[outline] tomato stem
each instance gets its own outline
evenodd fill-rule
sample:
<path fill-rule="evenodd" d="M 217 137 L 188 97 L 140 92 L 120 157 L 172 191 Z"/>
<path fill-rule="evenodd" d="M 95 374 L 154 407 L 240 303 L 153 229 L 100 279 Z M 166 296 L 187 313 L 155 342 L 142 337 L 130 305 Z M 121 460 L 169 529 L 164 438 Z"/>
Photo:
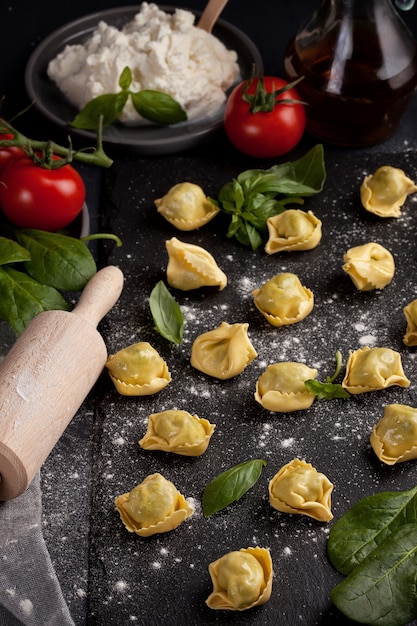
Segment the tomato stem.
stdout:
<path fill-rule="evenodd" d="M 94 165 L 107 168 L 111 166 L 113 162 L 111 158 L 105 153 L 103 146 L 102 138 L 103 116 L 100 114 L 97 130 L 96 144 L 95 148 L 88 148 L 74 151 L 70 137 L 68 147 L 62 146 L 52 141 L 42 141 L 29 138 L 20 132 L 4 119 L 0 118 L 0 134 L 11 134 L 14 136 L 9 139 L 0 139 L 0 147 L 8 147 L 15 146 L 19 148 L 33 160 L 38 165 L 47 169 L 57 169 L 75 160 Z M 58 160 L 53 158 L 54 154 L 63 158 Z"/>
<path fill-rule="evenodd" d="M 255 77 L 253 74 L 247 81 L 242 91 L 242 99 L 250 105 L 249 111 L 255 114 L 259 112 L 270 112 L 274 110 L 275 106 L 282 104 L 301 104 L 305 105 L 306 103 L 300 100 L 287 98 L 281 98 L 282 94 L 283 94 L 291 89 L 301 81 L 305 77 L 301 77 L 277 90 L 273 88 L 271 92 L 267 92 L 264 82 L 263 77 Z M 254 94 L 248 94 L 247 92 L 251 85 L 253 80 L 257 80 Z"/>

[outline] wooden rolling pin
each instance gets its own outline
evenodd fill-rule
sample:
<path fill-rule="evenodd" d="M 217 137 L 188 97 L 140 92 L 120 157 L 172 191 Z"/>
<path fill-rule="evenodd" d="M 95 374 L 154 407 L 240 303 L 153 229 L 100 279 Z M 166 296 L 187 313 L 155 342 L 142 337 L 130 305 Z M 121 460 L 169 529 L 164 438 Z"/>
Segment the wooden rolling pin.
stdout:
<path fill-rule="evenodd" d="M 105 344 L 96 327 L 99 322 L 118 300 L 123 287 L 123 274 L 116 266 L 108 266 L 97 272 L 84 288 L 78 303 L 72 311 L 44 311 L 33 319 L 13 346 L 0 365 L 0 500 L 10 500 L 24 492 L 94 385 L 103 369 L 108 355 Z"/>

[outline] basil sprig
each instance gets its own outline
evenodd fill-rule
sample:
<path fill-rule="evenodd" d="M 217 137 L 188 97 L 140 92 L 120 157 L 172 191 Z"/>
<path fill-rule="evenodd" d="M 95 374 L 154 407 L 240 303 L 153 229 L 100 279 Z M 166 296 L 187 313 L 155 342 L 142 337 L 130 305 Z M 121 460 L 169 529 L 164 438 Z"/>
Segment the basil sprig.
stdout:
<path fill-rule="evenodd" d="M 341 384 L 333 382 L 338 378 L 342 365 L 342 356 L 340 351 L 336 351 L 336 361 L 335 370 L 333 376 L 327 377 L 324 383 L 311 378 L 303 383 L 309 392 L 314 394 L 320 400 L 328 400 L 348 398 L 352 396 L 343 388 Z"/>
<path fill-rule="evenodd" d="M 352 620 L 362 623 L 384 626 L 399 626 L 410 622 L 417 617 L 417 595 L 416 582 L 417 560 L 417 486 L 407 491 L 399 492 L 383 492 L 364 498 L 354 505 L 335 524 L 330 532 L 328 543 L 328 553 L 330 561 L 338 571 L 348 576 L 332 589 L 331 598 L 336 607 Z"/>
<path fill-rule="evenodd" d="M 206 518 L 220 511 L 233 502 L 239 500 L 257 481 L 261 475 L 262 469 L 266 465 L 266 461 L 259 459 L 254 459 L 236 465 L 220 474 L 207 485 L 204 490 L 202 499 L 203 513 Z"/>
<path fill-rule="evenodd" d="M 323 188 L 326 178 L 323 146 L 319 143 L 297 161 L 275 165 L 266 170 L 258 169 L 247 170 L 239 174 L 237 178 L 225 184 L 220 190 L 217 199 L 209 198 L 213 203 L 231 217 L 227 237 L 234 237 L 242 244 L 255 250 L 265 243 L 268 237 L 267 219 L 284 211 L 288 204 L 304 204 L 304 198 L 319 193 Z"/>
<path fill-rule="evenodd" d="M 118 84 L 120 88 L 120 92 L 113 94 L 103 94 L 92 99 L 86 105 L 76 116 L 70 125 L 76 128 L 88 130 L 96 130 L 101 115 L 103 127 L 109 125 L 118 119 L 130 97 L 133 105 L 138 114 L 149 121 L 159 125 L 171 125 L 187 120 L 187 114 L 177 101 L 167 94 L 154 90 L 143 90 L 136 92 L 131 91 L 132 75 L 130 68 L 126 66 L 123 70 L 119 78 Z"/>
<path fill-rule="evenodd" d="M 165 285 L 163 281 L 159 281 L 153 289 L 150 296 L 149 303 L 151 312 L 156 329 L 162 336 L 173 343 L 180 344 L 183 338 L 184 322 L 182 312 L 178 304 Z"/>

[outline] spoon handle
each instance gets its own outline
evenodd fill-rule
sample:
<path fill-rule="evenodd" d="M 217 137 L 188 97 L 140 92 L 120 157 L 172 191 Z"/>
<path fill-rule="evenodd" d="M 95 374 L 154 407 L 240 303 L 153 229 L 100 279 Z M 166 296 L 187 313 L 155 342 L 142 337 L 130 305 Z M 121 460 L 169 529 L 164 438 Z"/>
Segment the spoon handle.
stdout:
<path fill-rule="evenodd" d="M 210 33 L 217 19 L 224 8 L 228 1 L 229 0 L 209 0 L 196 26 Z"/>

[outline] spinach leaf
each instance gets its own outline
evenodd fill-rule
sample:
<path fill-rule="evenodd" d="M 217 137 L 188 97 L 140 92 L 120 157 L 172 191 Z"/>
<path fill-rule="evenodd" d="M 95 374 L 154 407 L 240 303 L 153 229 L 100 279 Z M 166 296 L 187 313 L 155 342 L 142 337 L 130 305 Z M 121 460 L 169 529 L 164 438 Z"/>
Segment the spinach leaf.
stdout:
<path fill-rule="evenodd" d="M 26 261 L 30 260 L 31 257 L 29 252 L 25 248 L 21 246 L 16 242 L 9 239 L 5 237 L 0 236 L 0 266 L 11 263 Z"/>
<path fill-rule="evenodd" d="M 182 342 L 183 336 L 183 316 L 180 308 L 174 297 L 169 292 L 163 281 L 159 281 L 153 289 L 151 293 L 149 302 L 152 316 L 157 330 L 163 337 L 172 342 L 178 344 Z"/>
<path fill-rule="evenodd" d="M 329 559 L 335 568 L 343 574 L 348 574 L 392 532 L 404 523 L 417 523 L 417 486 L 410 490 L 401 492 L 383 492 L 365 498 L 354 505 L 335 523 L 330 532 L 327 546 Z"/>
<path fill-rule="evenodd" d="M 417 594 L 416 589 L 417 567 L 417 523 L 407 523 L 398 528 L 382 541 L 374 551 L 370 554 L 340 583 L 331 591 L 331 598 L 336 607 L 349 618 L 363 624 L 374 624 L 380 626 L 399 626 L 407 624 L 417 617 Z"/>
<path fill-rule="evenodd" d="M 239 174 L 237 178 L 223 185 L 218 194 L 218 199 L 209 199 L 224 212 L 231 216 L 231 222 L 227 233 L 227 237 L 236 237 L 239 242 L 250 247 L 255 250 L 268 240 L 267 219 L 285 210 L 287 204 L 303 204 L 303 198 L 319 193 L 323 188 L 326 178 L 323 147 L 320 143 L 314 147 L 300 159 L 296 161 L 272 166 L 269 170 L 254 169 L 245 171 Z"/>
<path fill-rule="evenodd" d="M 86 245 L 76 238 L 56 233 L 52 233 L 40 230 L 30 229 L 16 229 L 15 236 L 17 240 L 30 254 L 30 260 L 24 263 L 26 272 L 35 280 L 43 284 L 51 286 L 64 291 L 81 291 L 88 281 L 96 272 L 96 264 L 94 258 Z"/>
<path fill-rule="evenodd" d="M 26 274 L 5 265 L 0 267 L 0 291 L 2 295 L 0 302 L 0 318 L 7 322 L 19 335 L 31 320 L 34 316 L 43 311 L 52 309 L 69 310 L 70 306 L 58 291 L 52 287 L 41 284 Z"/>
<path fill-rule="evenodd" d="M 260 476 L 263 468 L 266 464 L 265 460 L 255 459 L 238 464 L 220 474 L 215 478 L 205 487 L 202 498 L 203 512 L 204 516 L 208 517 L 221 510 L 233 502 L 238 500 L 256 483 Z"/>

